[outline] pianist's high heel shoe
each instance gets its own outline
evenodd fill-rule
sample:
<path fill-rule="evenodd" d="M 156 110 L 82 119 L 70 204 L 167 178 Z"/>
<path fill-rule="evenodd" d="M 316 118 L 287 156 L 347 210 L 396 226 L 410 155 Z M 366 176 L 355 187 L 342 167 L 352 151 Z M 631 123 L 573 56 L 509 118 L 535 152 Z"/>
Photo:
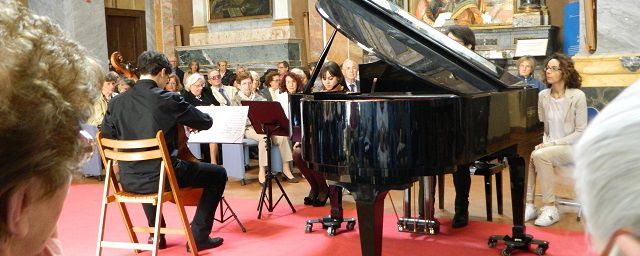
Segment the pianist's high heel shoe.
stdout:
<path fill-rule="evenodd" d="M 313 202 L 313 206 L 316 207 L 320 207 L 325 206 L 326 203 L 329 197 L 328 193 L 324 194 L 319 194 Z"/>
<path fill-rule="evenodd" d="M 310 191 L 308 196 L 306 197 L 304 197 L 304 205 L 313 205 L 314 201 L 317 199 L 317 195 L 314 191 Z"/>

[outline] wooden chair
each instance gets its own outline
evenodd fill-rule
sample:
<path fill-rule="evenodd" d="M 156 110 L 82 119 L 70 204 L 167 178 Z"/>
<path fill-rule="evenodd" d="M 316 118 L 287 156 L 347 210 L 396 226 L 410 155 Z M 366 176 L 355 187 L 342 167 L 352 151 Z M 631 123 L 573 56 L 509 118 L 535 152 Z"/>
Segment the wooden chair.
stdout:
<path fill-rule="evenodd" d="M 99 149 L 106 171 L 97 247 L 96 255 L 101 255 L 103 247 L 108 248 L 134 249 L 137 254 L 141 250 L 151 250 L 153 255 L 157 255 L 158 248 L 159 234 L 182 234 L 186 236 L 191 253 L 194 256 L 198 253 L 181 197 L 181 192 L 171 162 L 162 131 L 158 131 L 155 138 L 138 140 L 116 140 L 104 138 L 100 132 L 97 136 Z M 161 160 L 158 192 L 151 194 L 138 194 L 123 191 L 114 174 L 112 166 L 113 161 L 139 161 L 157 159 Z M 104 241 L 105 215 L 109 203 L 116 203 L 122 215 L 131 243 Z M 149 203 L 157 205 L 155 227 L 133 226 L 128 212 L 125 203 Z M 160 223 L 163 203 L 171 200 L 175 202 L 182 228 L 160 228 Z M 139 243 L 135 233 L 152 233 L 154 238 L 153 244 Z M 171 191 L 165 192 L 165 184 L 167 178 L 170 185 Z"/>

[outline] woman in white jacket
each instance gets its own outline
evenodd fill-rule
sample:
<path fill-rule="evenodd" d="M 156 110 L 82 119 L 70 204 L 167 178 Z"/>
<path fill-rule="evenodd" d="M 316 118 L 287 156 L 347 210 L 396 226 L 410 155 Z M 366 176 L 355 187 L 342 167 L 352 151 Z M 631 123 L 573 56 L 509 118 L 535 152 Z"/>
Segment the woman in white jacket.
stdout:
<path fill-rule="evenodd" d="M 581 136 L 587 125 L 587 110 L 585 94 L 579 89 L 581 85 L 581 77 L 575 69 L 572 60 L 563 54 L 555 53 L 545 61 L 545 73 L 544 82 L 548 88 L 540 92 L 538 102 L 538 112 L 540 120 L 544 123 L 544 129 L 543 142 L 535 147 L 531 155 L 527 185 L 527 202 L 525 210 L 525 221 L 535 218 L 537 214 L 533 203 L 536 183 L 536 176 L 540 176 L 540 182 L 543 205 L 540 213 L 535 221 L 535 225 L 542 226 L 548 226 L 558 222 L 560 218 L 558 210 L 555 204 L 555 198 L 554 185 L 555 181 L 554 168 L 572 164 L 572 146 Z"/>

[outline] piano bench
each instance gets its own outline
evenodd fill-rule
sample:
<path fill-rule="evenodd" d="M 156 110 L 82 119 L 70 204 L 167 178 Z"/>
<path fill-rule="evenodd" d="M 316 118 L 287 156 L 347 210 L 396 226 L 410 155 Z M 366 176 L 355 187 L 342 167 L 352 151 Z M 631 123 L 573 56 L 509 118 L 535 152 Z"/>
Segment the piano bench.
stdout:
<path fill-rule="evenodd" d="M 479 175 L 484 176 L 486 207 L 487 221 L 492 221 L 492 176 L 495 175 L 496 183 L 496 191 L 498 211 L 499 214 L 503 214 L 503 193 L 502 172 L 505 167 L 505 162 L 491 163 L 475 161 L 475 171 L 473 165 L 470 169 L 472 175 Z M 437 175 L 439 209 L 444 209 L 444 174 Z"/>

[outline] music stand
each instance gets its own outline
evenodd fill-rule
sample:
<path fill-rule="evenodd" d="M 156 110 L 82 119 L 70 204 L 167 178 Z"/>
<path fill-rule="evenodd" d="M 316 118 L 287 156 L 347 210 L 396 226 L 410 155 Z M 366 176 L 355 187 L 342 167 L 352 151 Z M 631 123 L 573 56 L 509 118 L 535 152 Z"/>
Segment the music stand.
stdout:
<path fill-rule="evenodd" d="M 266 138 L 267 164 L 265 172 L 265 182 L 262 188 L 258 209 L 258 218 L 260 220 L 263 206 L 271 213 L 284 196 L 294 214 L 296 211 L 291 202 L 279 180 L 274 175 L 271 168 L 271 136 L 275 135 L 282 136 L 289 136 L 289 122 L 285 115 L 280 103 L 275 101 L 241 101 L 242 106 L 249 106 L 249 111 L 248 116 L 251 123 L 257 134 L 265 134 Z M 282 193 L 275 203 L 273 202 L 272 187 L 272 182 L 275 181 Z"/>

